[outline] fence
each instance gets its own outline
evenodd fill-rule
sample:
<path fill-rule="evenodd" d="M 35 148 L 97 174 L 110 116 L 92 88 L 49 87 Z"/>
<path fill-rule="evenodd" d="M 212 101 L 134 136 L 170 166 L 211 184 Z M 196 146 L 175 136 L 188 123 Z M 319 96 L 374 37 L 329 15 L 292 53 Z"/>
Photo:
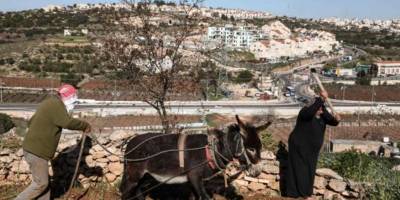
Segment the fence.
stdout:
<path fill-rule="evenodd" d="M 369 140 L 378 141 L 382 141 L 383 137 L 389 137 L 393 141 L 400 141 L 400 115 L 393 116 L 373 115 L 368 116 L 363 116 L 359 119 L 348 119 L 340 122 L 340 123 L 337 127 L 327 126 L 325 133 L 325 137 L 324 142 L 323 151 L 330 152 L 332 148 L 330 142 L 335 139 Z M 294 121 L 288 121 L 284 122 L 273 123 L 269 128 L 268 131 L 277 139 L 282 141 L 286 143 L 290 134 L 293 130 L 296 122 Z"/>

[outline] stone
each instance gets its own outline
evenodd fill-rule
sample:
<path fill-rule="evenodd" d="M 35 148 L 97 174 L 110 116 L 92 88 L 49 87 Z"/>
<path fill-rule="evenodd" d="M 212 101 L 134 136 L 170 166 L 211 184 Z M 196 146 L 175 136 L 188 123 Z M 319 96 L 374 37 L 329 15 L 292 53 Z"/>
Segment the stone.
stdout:
<path fill-rule="evenodd" d="M 328 190 L 325 190 L 324 194 L 323 195 L 323 199 L 326 200 L 335 200 L 337 196 L 341 196 L 336 193 Z"/>
<path fill-rule="evenodd" d="M 106 157 L 112 162 L 119 162 L 120 160 L 121 159 L 117 156 L 113 155 Z"/>
<path fill-rule="evenodd" d="M 104 163 L 108 163 L 109 161 L 109 159 L 105 158 L 100 158 L 95 161 L 97 162 Z"/>
<path fill-rule="evenodd" d="M 331 179 L 329 182 L 329 188 L 330 188 L 335 191 L 337 192 L 341 192 L 345 191 L 347 185 L 346 182 L 334 179 Z"/>
<path fill-rule="evenodd" d="M 106 153 L 102 151 L 98 151 L 100 152 L 94 152 L 92 155 L 94 160 L 101 159 L 99 158 L 104 158 L 106 155 Z"/>
<path fill-rule="evenodd" d="M 281 196 L 280 192 L 279 192 L 276 190 L 269 190 L 264 193 L 271 197 L 280 197 Z"/>
<path fill-rule="evenodd" d="M 10 149 L 4 149 L 0 150 L 0 156 L 7 156 L 12 153 Z"/>
<path fill-rule="evenodd" d="M 112 182 L 116 179 L 116 175 L 112 173 L 109 173 L 105 174 L 105 176 L 108 182 Z"/>
<path fill-rule="evenodd" d="M 277 179 L 277 175 L 275 175 L 262 173 L 257 177 L 260 179 L 265 179 L 271 181 L 276 181 Z"/>
<path fill-rule="evenodd" d="M 261 159 L 266 160 L 275 160 L 276 158 L 275 154 L 273 152 L 269 151 L 264 151 L 262 152 L 261 153 Z"/>
<path fill-rule="evenodd" d="M 328 182 L 324 177 L 316 176 L 314 182 L 314 187 L 318 189 L 322 189 L 326 188 L 326 187 L 328 183 Z"/>
<path fill-rule="evenodd" d="M 9 173 L 8 177 L 7 175 L 7 180 L 11 181 L 12 182 L 17 182 L 18 180 L 15 174 L 13 173 Z"/>
<path fill-rule="evenodd" d="M 116 162 L 112 163 L 111 162 L 108 166 L 109 171 L 114 174 L 118 176 L 122 174 L 123 170 L 123 166 L 122 163 Z"/>
<path fill-rule="evenodd" d="M 270 165 L 268 164 L 263 166 L 263 170 L 262 171 L 268 174 L 279 174 L 279 167 L 274 165 Z"/>
<path fill-rule="evenodd" d="M 79 180 L 83 180 L 87 178 L 82 174 L 79 174 L 77 179 Z"/>
<path fill-rule="evenodd" d="M 268 186 L 272 189 L 276 191 L 279 191 L 280 189 L 280 185 L 278 181 L 274 181 L 269 183 L 268 182 Z"/>
<path fill-rule="evenodd" d="M 23 173 L 21 174 L 30 173 L 29 164 L 24 160 L 20 160 L 22 161 L 14 161 L 11 165 L 11 171 L 18 173 Z"/>
<path fill-rule="evenodd" d="M 253 182 L 252 182 L 247 186 L 248 188 L 248 189 L 255 192 L 260 190 L 264 190 L 266 187 L 267 186 L 261 183 Z"/>
<path fill-rule="evenodd" d="M 21 174 L 18 176 L 18 180 L 23 182 L 27 180 L 29 177 L 29 175 L 25 174 Z"/>
<path fill-rule="evenodd" d="M 93 158 L 93 156 L 91 155 L 89 155 L 84 158 L 84 162 L 90 167 L 94 167 L 95 165 Z"/>
<path fill-rule="evenodd" d="M 64 142 L 63 142 L 58 145 L 58 149 L 62 150 L 61 151 L 66 149 L 67 148 L 76 148 L 77 142 L 76 140 L 68 140 Z"/>
<path fill-rule="evenodd" d="M 7 175 L 8 174 L 8 170 L 5 168 L 0 168 L 0 175 Z"/>
<path fill-rule="evenodd" d="M 101 145 L 106 145 L 110 143 L 110 140 L 103 137 L 98 137 L 97 140 Z"/>
<path fill-rule="evenodd" d="M 394 171 L 400 171 L 400 165 L 396 165 L 398 166 L 395 166 L 391 169 Z"/>
<path fill-rule="evenodd" d="M 100 177 L 96 176 L 91 176 L 88 178 L 92 181 L 98 181 L 96 180 Z"/>
<path fill-rule="evenodd" d="M 251 182 L 259 182 L 258 179 L 259 178 L 248 177 L 250 176 L 246 176 L 245 175 L 244 180 Z"/>
<path fill-rule="evenodd" d="M 240 195 L 241 194 L 245 194 L 249 192 L 249 190 L 247 186 L 243 186 L 239 188 Z"/>
<path fill-rule="evenodd" d="M 110 140 L 113 141 L 117 141 L 125 139 L 131 136 L 132 135 L 134 135 L 134 133 L 130 131 L 122 130 L 116 130 L 118 131 L 114 131 L 110 136 Z"/>
<path fill-rule="evenodd" d="M 12 162 L 14 160 L 9 156 L 4 156 L 0 157 L 0 163 L 7 163 L 7 164 Z"/>
<path fill-rule="evenodd" d="M 247 186 L 250 184 L 248 182 L 244 180 L 237 179 L 233 181 L 232 184 L 236 187 L 238 188 L 242 186 Z"/>
<path fill-rule="evenodd" d="M 91 148 L 95 151 L 103 151 L 104 149 L 98 144 L 97 144 Z"/>
<path fill-rule="evenodd" d="M 16 153 L 15 155 L 19 157 L 23 157 L 24 153 L 23 154 L 23 150 L 21 147 Z"/>
<path fill-rule="evenodd" d="M 359 193 L 350 191 L 345 191 L 341 193 L 342 196 L 350 198 L 358 198 L 359 197 Z"/>
<path fill-rule="evenodd" d="M 313 192 L 315 195 L 323 195 L 325 191 L 325 189 L 314 189 Z"/>
<path fill-rule="evenodd" d="M 317 175 L 321 176 L 335 179 L 340 180 L 342 181 L 343 179 L 342 177 L 332 170 L 327 168 L 320 168 L 322 169 L 317 169 L 316 172 Z"/>
<path fill-rule="evenodd" d="M 356 182 L 349 180 L 348 183 L 350 189 L 355 192 L 361 192 L 363 188 L 362 183 Z"/>
<path fill-rule="evenodd" d="M 271 181 L 264 179 L 258 179 L 259 184 L 260 183 L 269 184 Z"/>

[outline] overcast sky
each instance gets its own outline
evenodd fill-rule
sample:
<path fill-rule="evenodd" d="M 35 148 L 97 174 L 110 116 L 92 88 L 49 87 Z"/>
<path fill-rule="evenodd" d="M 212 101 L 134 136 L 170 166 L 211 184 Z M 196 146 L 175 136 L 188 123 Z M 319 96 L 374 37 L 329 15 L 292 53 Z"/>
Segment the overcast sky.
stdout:
<path fill-rule="evenodd" d="M 253 10 L 267 11 L 277 15 L 283 15 L 310 18 L 332 17 L 351 18 L 391 19 L 396 18 L 400 18 L 400 0 L 207 0 L 204 5 L 215 7 L 238 8 Z M 94 3 L 121 2 L 117 0 L 0 0 L 0 10 L 3 11 L 24 10 L 25 9 L 40 8 L 50 4 L 55 5 L 71 5 L 75 3 Z"/>

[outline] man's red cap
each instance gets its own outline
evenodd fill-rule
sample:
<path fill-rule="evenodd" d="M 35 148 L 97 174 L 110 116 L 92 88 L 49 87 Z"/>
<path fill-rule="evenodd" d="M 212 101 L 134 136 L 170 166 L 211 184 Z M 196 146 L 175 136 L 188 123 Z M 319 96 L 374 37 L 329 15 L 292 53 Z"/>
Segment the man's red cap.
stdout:
<path fill-rule="evenodd" d="M 61 98 L 61 99 L 66 100 L 74 96 L 76 96 L 77 92 L 77 91 L 72 85 L 68 84 L 64 84 L 57 89 L 59 90 L 57 90 Z"/>

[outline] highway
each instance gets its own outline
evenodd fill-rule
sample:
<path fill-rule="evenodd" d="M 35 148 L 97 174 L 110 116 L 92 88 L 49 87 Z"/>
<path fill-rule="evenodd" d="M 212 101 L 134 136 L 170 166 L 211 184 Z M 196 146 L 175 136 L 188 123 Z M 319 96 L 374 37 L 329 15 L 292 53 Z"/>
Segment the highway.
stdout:
<path fill-rule="evenodd" d="M 235 114 L 244 115 L 272 115 L 280 117 L 292 117 L 297 115 L 301 107 L 299 103 L 287 103 L 283 104 L 271 103 L 260 101 L 193 101 L 189 102 L 169 102 L 168 105 L 170 114 L 184 115 L 199 115 L 215 113 L 231 115 Z M 144 102 L 130 102 L 123 104 L 95 103 L 89 104 L 82 104 L 77 106 L 75 112 L 91 113 L 91 115 L 104 116 L 133 115 L 157 115 L 156 110 Z M 351 103 L 334 102 L 335 109 L 342 113 L 353 114 L 358 112 L 363 113 L 371 112 L 377 110 L 377 104 L 373 104 L 368 102 L 349 102 Z M 0 108 L 1 112 L 24 113 L 33 113 L 38 105 L 35 104 L 0 104 Z M 400 104 L 387 104 L 384 108 L 388 111 L 399 114 L 400 112 Z"/>

